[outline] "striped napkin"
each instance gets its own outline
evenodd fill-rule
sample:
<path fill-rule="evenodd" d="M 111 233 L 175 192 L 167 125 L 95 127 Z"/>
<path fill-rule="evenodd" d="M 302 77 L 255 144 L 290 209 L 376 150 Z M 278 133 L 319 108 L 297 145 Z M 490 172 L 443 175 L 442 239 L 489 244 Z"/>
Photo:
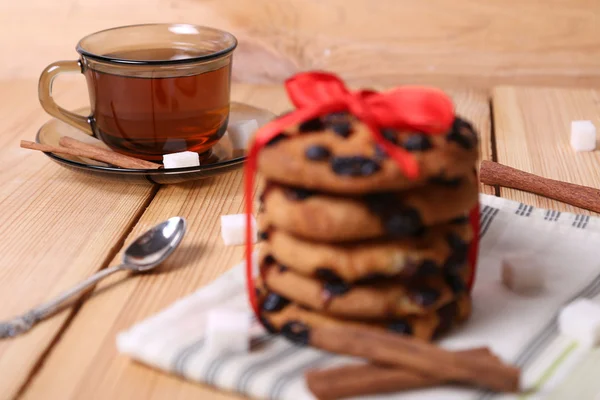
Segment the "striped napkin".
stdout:
<path fill-rule="evenodd" d="M 522 367 L 524 387 L 534 389 L 530 394 L 518 396 L 496 395 L 481 390 L 452 387 L 418 390 L 391 395 L 368 397 L 372 399 L 491 399 L 600 399 L 600 350 L 590 350 L 557 333 L 556 314 L 562 305 L 578 297 L 588 297 L 600 302 L 600 218 L 550 211 L 487 195 L 481 195 L 481 235 L 479 267 L 473 294 L 473 314 L 469 321 L 439 342 L 446 348 L 453 349 L 488 346 L 504 360 Z M 256 398 L 301 400 L 314 398 L 305 385 L 303 375 L 305 369 L 358 362 L 352 358 L 339 356 L 310 348 L 298 347 L 281 338 L 268 335 L 258 323 L 254 322 L 251 346 L 252 351 L 244 354 L 234 353 L 215 354 L 206 350 L 203 336 L 206 312 L 217 306 L 251 313 L 245 295 L 244 263 L 240 263 L 207 286 L 180 300 L 165 310 L 119 334 L 116 341 L 119 351 L 138 361 L 185 378 Z M 547 269 L 548 283 L 545 292 L 532 296 L 519 296 L 505 289 L 500 282 L 500 262 L 506 253 L 531 254 Z"/>

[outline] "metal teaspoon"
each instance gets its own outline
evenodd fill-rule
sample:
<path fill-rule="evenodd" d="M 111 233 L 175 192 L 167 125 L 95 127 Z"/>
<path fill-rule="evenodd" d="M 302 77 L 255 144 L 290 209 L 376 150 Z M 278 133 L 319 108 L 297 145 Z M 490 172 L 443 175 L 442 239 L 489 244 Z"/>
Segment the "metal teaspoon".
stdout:
<path fill-rule="evenodd" d="M 101 270 L 81 283 L 60 295 L 55 299 L 41 305 L 18 317 L 6 322 L 0 322 L 0 338 L 14 337 L 28 331 L 37 323 L 52 315 L 62 307 L 67 301 L 80 294 L 101 280 L 118 271 L 145 272 L 152 270 L 164 261 L 179 245 L 186 231 L 186 220 L 181 217 L 172 217 L 147 231 L 128 246 L 123 255 L 121 264 L 113 267 Z"/>

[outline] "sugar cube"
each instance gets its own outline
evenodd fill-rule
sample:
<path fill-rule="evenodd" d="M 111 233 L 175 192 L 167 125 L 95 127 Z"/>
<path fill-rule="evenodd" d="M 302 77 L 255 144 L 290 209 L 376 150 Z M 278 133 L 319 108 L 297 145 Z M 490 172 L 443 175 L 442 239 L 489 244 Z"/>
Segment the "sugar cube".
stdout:
<path fill-rule="evenodd" d="M 572 148 L 576 151 L 592 151 L 596 149 L 596 129 L 594 125 L 591 121 L 587 120 L 582 120 L 578 121 L 571 121 L 571 132 L 570 143 Z"/>
<path fill-rule="evenodd" d="M 215 353 L 228 352 L 249 352 L 251 320 L 251 315 L 246 311 L 242 311 L 226 309 L 213 309 L 207 313 L 205 344 L 210 351 Z"/>
<path fill-rule="evenodd" d="M 230 123 L 227 129 L 229 138 L 232 144 L 234 150 L 245 149 L 248 147 L 248 143 L 252 136 L 259 128 L 257 120 L 245 120 L 234 123 Z"/>
<path fill-rule="evenodd" d="M 226 246 L 227 245 L 241 245 L 246 243 L 245 229 L 246 227 L 246 214 L 233 214 L 229 215 L 221 215 L 221 236 Z M 251 215 L 251 222 L 253 243 L 256 243 L 257 239 L 257 230 L 255 217 Z"/>
<path fill-rule="evenodd" d="M 600 304 L 585 298 L 578 298 L 566 306 L 561 309 L 558 320 L 559 331 L 563 334 L 577 340 L 582 344 L 586 346 L 594 346 L 600 344 Z"/>
<path fill-rule="evenodd" d="M 529 294 L 540 291 L 544 288 L 545 278 L 545 270 L 533 257 L 524 255 L 506 255 L 502 262 L 501 274 L 502 282 L 506 288 L 516 293 L 523 294 Z"/>
<path fill-rule="evenodd" d="M 167 154 L 163 155 L 163 164 L 165 169 L 174 168 L 178 168 L 198 166 L 200 165 L 199 157 L 198 153 L 189 151 Z"/>

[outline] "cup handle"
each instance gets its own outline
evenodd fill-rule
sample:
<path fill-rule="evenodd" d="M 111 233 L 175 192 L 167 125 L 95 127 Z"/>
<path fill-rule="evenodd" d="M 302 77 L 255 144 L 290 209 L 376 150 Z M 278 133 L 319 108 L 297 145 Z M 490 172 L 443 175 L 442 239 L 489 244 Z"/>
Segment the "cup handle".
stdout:
<path fill-rule="evenodd" d="M 45 68 L 40 77 L 38 87 L 38 93 L 40 102 L 44 110 L 52 116 L 66 123 L 75 127 L 88 134 L 94 136 L 89 117 L 78 115 L 59 106 L 54 100 L 52 94 L 52 90 L 54 79 L 61 73 L 82 73 L 82 67 L 80 61 L 59 61 L 51 64 Z"/>

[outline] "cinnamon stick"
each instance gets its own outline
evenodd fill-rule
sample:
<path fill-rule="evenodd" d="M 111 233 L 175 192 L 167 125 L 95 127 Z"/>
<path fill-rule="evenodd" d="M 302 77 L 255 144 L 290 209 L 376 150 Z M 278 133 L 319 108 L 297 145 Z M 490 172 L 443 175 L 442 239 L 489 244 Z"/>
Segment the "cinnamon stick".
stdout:
<path fill-rule="evenodd" d="M 494 162 L 490 161 L 482 161 L 480 168 L 480 178 L 481 182 L 489 185 L 496 185 L 521 190 L 563 202 L 581 208 L 596 212 L 600 212 L 600 190 L 590 187 L 565 182 L 542 177 Z"/>
<path fill-rule="evenodd" d="M 319 371 L 308 371 L 305 375 L 306 383 L 309 389 L 318 400 L 331 400 L 362 396 L 398 392 L 404 390 L 416 389 L 436 386 L 444 383 L 444 379 L 440 377 L 433 377 L 413 372 L 407 369 L 394 368 L 368 364 L 363 365 L 351 365 Z"/>
<path fill-rule="evenodd" d="M 398 367 L 445 381 L 466 383 L 500 392 L 516 392 L 519 387 L 520 369 L 505 365 L 497 359 L 473 357 L 462 357 L 457 354 L 421 340 L 405 336 L 356 327 L 350 328 L 346 327 L 342 328 L 332 326 L 313 329 L 310 336 L 310 343 L 315 347 L 332 352 L 365 358 L 377 364 Z"/>
<path fill-rule="evenodd" d="M 123 168 L 132 169 L 157 169 L 162 166 L 148 161 L 138 159 L 100 148 L 96 146 L 90 145 L 77 141 L 79 143 L 93 147 L 93 149 L 83 148 L 80 146 L 73 148 L 41 144 L 29 141 L 21 140 L 20 147 L 39 151 L 56 153 L 88 158 L 99 161 L 105 162 L 109 164 Z"/>
<path fill-rule="evenodd" d="M 382 394 L 434 386 L 449 383 L 439 377 L 424 375 L 405 368 L 389 367 L 371 364 L 362 364 L 360 365 L 349 365 L 322 370 L 308 370 L 305 375 L 307 386 L 318 400 L 331 400 L 366 395 Z M 465 357 L 488 357 L 495 359 L 494 355 L 486 348 L 480 348 L 456 352 L 456 354 Z"/>
<path fill-rule="evenodd" d="M 123 168 L 140 169 L 155 169 L 160 168 L 160 165 L 152 162 L 128 156 L 106 149 L 97 146 L 82 142 L 70 137 L 64 136 L 59 139 L 59 145 L 67 148 L 85 151 L 94 156 L 100 155 L 104 156 L 111 157 L 112 161 L 104 161 L 111 164 L 119 166 L 116 162 L 123 164 L 131 165 Z M 94 157 L 90 156 L 88 158 L 96 159 Z"/>

